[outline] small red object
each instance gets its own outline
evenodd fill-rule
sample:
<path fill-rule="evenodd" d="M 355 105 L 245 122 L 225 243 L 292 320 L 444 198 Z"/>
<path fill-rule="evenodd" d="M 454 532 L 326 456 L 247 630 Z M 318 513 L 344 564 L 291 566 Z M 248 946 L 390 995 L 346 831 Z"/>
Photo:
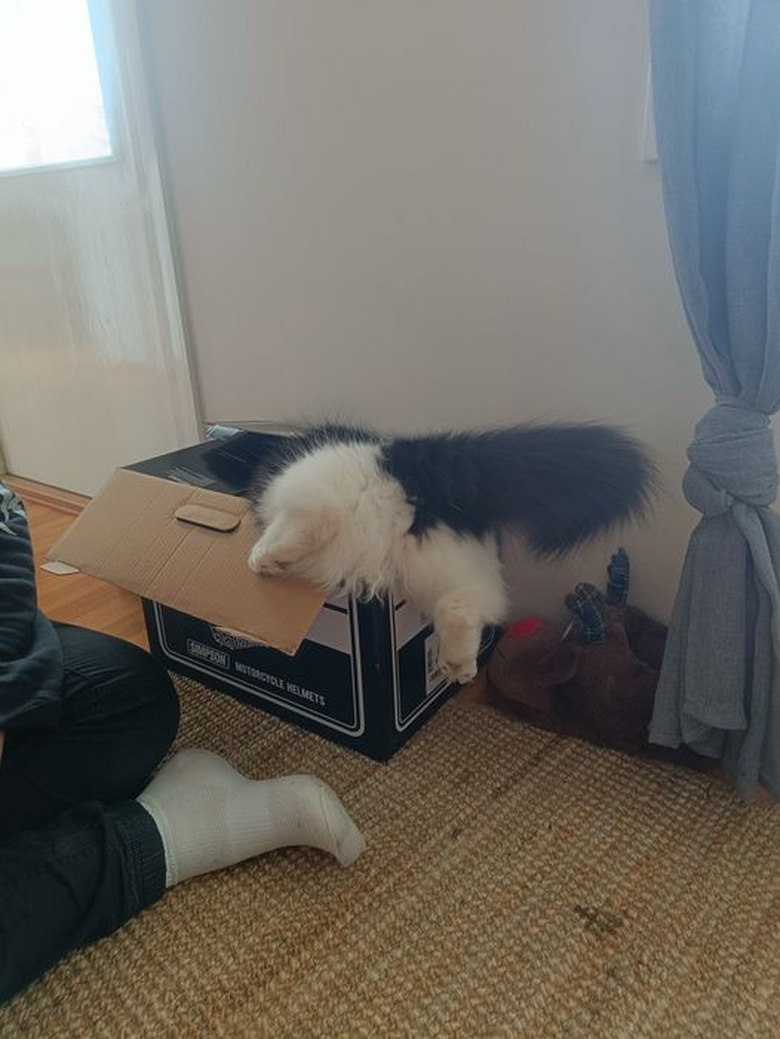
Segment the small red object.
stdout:
<path fill-rule="evenodd" d="M 539 617 L 529 617 L 514 622 L 507 630 L 506 634 L 511 638 L 519 640 L 528 638 L 540 631 L 544 627 L 544 623 Z"/>

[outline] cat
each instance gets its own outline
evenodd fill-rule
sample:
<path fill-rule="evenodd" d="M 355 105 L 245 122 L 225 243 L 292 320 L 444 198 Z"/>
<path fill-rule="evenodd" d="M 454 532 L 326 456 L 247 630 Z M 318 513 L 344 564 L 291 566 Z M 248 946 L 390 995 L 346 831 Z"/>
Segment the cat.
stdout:
<path fill-rule="evenodd" d="M 620 429 L 598 424 L 538 425 L 404 437 L 386 436 L 368 429 L 333 424 L 318 426 L 280 439 L 278 448 L 260 464 L 248 493 L 261 530 L 247 563 L 257 574 L 303 576 L 331 593 L 349 593 L 365 598 L 389 594 L 412 603 L 432 622 L 439 641 L 439 665 L 445 677 L 462 685 L 475 677 L 480 640 L 484 627 L 508 620 L 509 598 L 500 555 L 501 532 L 512 530 L 523 536 L 532 552 L 541 557 L 559 557 L 623 520 L 642 517 L 652 499 L 658 472 L 643 445 Z"/>

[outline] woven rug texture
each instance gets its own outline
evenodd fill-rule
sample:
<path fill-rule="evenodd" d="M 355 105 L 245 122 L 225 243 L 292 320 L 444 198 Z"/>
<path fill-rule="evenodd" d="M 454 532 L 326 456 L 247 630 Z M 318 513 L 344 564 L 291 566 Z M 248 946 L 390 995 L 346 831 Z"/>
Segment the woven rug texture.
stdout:
<path fill-rule="evenodd" d="M 780 1037 L 780 806 L 765 800 L 742 804 L 718 778 L 634 759 L 532 729 L 483 705 L 450 701 L 388 764 L 380 764 L 180 678 L 183 722 L 177 746 L 208 746 L 257 779 L 296 771 L 314 773 L 334 786 L 367 838 L 367 852 L 348 870 L 322 852 L 303 848 L 281 850 L 174 888 L 119 932 L 71 956 L 0 1011 L 0 1037 L 204 1039 L 214 1037 L 533 1037 L 725 1037 Z"/>

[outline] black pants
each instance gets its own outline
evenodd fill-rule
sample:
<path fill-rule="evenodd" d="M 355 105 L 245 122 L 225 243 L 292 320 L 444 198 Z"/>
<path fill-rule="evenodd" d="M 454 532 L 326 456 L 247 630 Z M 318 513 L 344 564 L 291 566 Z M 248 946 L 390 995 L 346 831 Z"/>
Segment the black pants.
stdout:
<path fill-rule="evenodd" d="M 101 634 L 66 625 L 55 625 L 65 660 L 63 716 L 56 728 L 8 733 L 0 766 L 0 1001 L 6 1001 L 76 947 L 111 933 L 128 919 L 158 899 L 165 889 L 165 864 L 160 834 L 148 813 L 134 800 L 174 740 L 180 718 L 176 692 L 166 671 L 140 648 Z"/>

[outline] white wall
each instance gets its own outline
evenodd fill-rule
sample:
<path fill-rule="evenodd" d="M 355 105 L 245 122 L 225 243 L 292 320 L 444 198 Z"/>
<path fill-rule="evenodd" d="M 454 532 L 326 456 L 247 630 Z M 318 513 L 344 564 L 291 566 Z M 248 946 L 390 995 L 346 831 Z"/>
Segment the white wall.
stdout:
<path fill-rule="evenodd" d="M 639 159 L 649 45 L 644 0 L 229 0 L 139 0 L 204 418 L 211 421 L 282 421 L 335 413 L 403 432 L 534 419 L 616 419 L 652 443 L 669 488 L 652 521 L 622 537 L 634 564 L 633 601 L 667 617 L 687 536 L 696 518 L 677 490 L 693 425 L 710 401 L 682 313 L 669 258 L 657 167 Z M 613 538 L 555 572 L 516 562 L 517 609 L 551 611 L 576 579 L 601 581 Z"/>

